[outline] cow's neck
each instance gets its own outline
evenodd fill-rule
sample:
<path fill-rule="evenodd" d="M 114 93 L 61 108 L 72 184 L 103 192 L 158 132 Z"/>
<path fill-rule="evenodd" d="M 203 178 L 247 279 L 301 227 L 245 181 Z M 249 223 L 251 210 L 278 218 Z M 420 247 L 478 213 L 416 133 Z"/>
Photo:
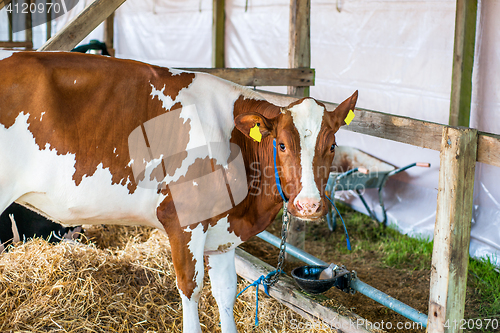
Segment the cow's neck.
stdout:
<path fill-rule="evenodd" d="M 283 200 L 277 190 L 274 176 L 274 172 L 272 136 L 270 135 L 262 139 L 261 143 L 253 142 L 235 128 L 233 131 L 231 141 L 237 144 L 240 148 L 245 161 L 245 165 L 247 172 L 247 178 L 249 186 L 248 190 L 249 192 L 247 197 L 240 206 L 239 214 L 245 217 L 246 223 L 250 224 L 248 229 L 242 237 L 245 240 L 263 230 L 273 221 L 283 204 Z M 274 105 L 264 100 L 244 99 L 242 97 L 235 102 L 234 116 L 236 117 L 240 114 L 251 111 L 260 113 L 268 118 L 273 118 L 279 115 L 280 111 L 280 107 Z"/>

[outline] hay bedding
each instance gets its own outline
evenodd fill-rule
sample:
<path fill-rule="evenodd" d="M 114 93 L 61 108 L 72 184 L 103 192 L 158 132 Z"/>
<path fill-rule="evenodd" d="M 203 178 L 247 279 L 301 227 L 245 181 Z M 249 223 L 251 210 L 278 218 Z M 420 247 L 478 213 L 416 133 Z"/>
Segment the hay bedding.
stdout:
<path fill-rule="evenodd" d="M 86 229 L 86 240 L 76 243 L 50 244 L 40 238 L 17 246 L 7 253 L 0 254 L 0 332 L 180 332 L 182 328 L 182 311 L 180 297 L 175 286 L 175 275 L 170 256 L 170 250 L 167 237 L 157 230 L 139 227 L 108 226 L 104 227 L 93 226 Z M 260 294 L 259 303 L 259 326 L 254 328 L 255 288 L 250 288 L 236 300 L 235 317 L 239 332 L 285 332 L 292 331 L 291 323 L 303 323 L 304 330 L 292 330 L 296 332 L 327 332 L 331 330 L 320 327 L 313 329 L 298 315 L 267 296 Z M 220 331 L 217 306 L 211 294 L 208 278 L 205 273 L 205 285 L 200 303 L 200 319 L 204 332 Z M 249 284 L 240 280 L 238 290 Z"/>

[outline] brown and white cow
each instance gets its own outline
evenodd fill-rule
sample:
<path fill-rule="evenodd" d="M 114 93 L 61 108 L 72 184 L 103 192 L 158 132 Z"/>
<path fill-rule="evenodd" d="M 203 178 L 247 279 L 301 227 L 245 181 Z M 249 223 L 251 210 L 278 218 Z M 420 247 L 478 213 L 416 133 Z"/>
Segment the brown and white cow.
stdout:
<path fill-rule="evenodd" d="M 334 153 L 335 135 L 350 110 L 354 110 L 357 92 L 331 112 L 313 98 L 304 98 L 284 108 L 271 104 L 251 90 L 207 74 L 183 72 L 132 61 L 83 54 L 22 52 L 13 54 L 0 62 L 0 213 L 15 201 L 63 224 L 141 224 L 164 230 L 169 236 L 179 292 L 182 299 L 184 332 L 201 332 L 198 316 L 198 303 L 203 282 L 205 255 L 214 295 L 218 304 L 223 332 L 236 332 L 233 313 L 236 289 L 234 248 L 263 230 L 274 220 L 283 202 L 276 189 L 273 164 L 273 138 L 277 143 L 277 163 L 281 181 L 291 214 L 307 219 L 315 219 L 325 214 L 327 207 L 323 194 Z"/>

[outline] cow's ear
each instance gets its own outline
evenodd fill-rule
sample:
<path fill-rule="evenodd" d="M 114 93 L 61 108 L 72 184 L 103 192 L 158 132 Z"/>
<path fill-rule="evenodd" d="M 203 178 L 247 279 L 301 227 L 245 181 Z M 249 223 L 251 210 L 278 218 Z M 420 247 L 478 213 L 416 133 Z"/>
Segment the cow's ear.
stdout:
<path fill-rule="evenodd" d="M 246 136 L 251 139 L 259 142 L 268 135 L 273 132 L 274 123 L 272 119 L 269 119 L 258 113 L 254 112 L 247 112 L 236 117 L 234 121 L 236 128 L 240 131 Z"/>
<path fill-rule="evenodd" d="M 352 96 L 348 98 L 344 101 L 332 112 L 328 112 L 330 125 L 334 130 L 338 130 L 342 126 L 347 124 L 348 125 L 354 116 L 354 111 L 358 96 L 358 91 L 356 90 Z"/>

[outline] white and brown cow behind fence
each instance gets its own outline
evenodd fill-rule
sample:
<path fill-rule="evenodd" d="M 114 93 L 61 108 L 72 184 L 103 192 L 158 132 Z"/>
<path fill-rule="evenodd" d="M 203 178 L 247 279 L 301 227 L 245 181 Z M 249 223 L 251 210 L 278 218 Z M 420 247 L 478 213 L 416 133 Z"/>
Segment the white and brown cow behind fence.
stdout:
<path fill-rule="evenodd" d="M 218 304 L 223 332 L 236 332 L 233 315 L 236 287 L 234 260 L 235 247 L 265 229 L 273 220 L 282 206 L 282 200 L 277 191 L 273 169 L 273 138 L 277 143 L 277 164 L 281 181 L 291 214 L 307 219 L 315 219 L 325 214 L 327 209 L 323 194 L 334 153 L 336 132 L 357 101 L 357 91 L 332 113 L 312 98 L 304 98 L 284 108 L 271 104 L 249 89 L 203 73 L 182 72 L 127 60 L 70 53 L 43 53 L 21 52 L 0 61 L 0 212 L 16 201 L 68 226 L 75 223 L 99 224 L 104 223 L 148 225 L 163 230 L 169 235 L 179 291 L 182 299 L 184 332 L 201 332 L 198 316 L 198 303 L 203 282 L 203 262 L 206 255 L 213 294 Z"/>

